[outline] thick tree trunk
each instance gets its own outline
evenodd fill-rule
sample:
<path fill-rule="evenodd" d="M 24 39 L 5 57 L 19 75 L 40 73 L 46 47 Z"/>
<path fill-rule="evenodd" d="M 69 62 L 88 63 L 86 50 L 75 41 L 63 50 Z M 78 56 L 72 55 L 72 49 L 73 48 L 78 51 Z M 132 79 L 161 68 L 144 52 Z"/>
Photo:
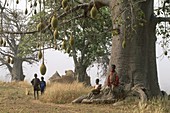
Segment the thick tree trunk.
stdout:
<path fill-rule="evenodd" d="M 11 72 L 12 80 L 13 81 L 23 81 L 25 77 L 23 74 L 23 70 L 22 65 L 23 61 L 21 59 L 17 58 L 16 58 L 15 57 L 13 67 Z"/>
<path fill-rule="evenodd" d="M 75 74 L 77 78 L 78 83 L 79 82 L 83 82 L 87 85 L 90 85 L 90 77 L 88 77 L 86 71 L 86 67 L 82 65 L 75 65 Z"/>
<path fill-rule="evenodd" d="M 147 0 L 146 2 L 140 3 L 139 8 L 141 8 L 145 15 L 146 22 L 143 27 L 136 27 L 135 30 L 137 31 L 133 32 L 133 35 L 128 35 L 132 37 L 127 36 L 124 31 L 125 31 L 125 26 L 121 26 L 120 29 L 121 34 L 117 36 L 114 36 L 112 42 L 112 50 L 111 55 L 110 64 L 115 64 L 117 68 L 116 69 L 120 78 L 120 81 L 126 84 L 132 83 L 130 84 L 133 86 L 138 84 L 146 88 L 149 96 L 157 96 L 160 94 L 160 90 L 158 82 L 157 71 L 156 62 L 155 41 L 156 41 L 155 32 L 155 28 L 156 24 L 152 21 L 153 7 L 153 0 Z M 113 26 L 116 27 L 114 20 L 119 15 L 120 15 L 121 10 L 127 3 L 123 2 L 125 3 L 122 5 L 117 5 L 112 11 L 111 9 L 112 13 Z M 122 14 L 121 16 L 125 21 L 129 13 L 127 10 L 127 12 Z M 122 44 L 124 36 L 126 39 L 126 47 L 122 49 Z M 114 2 L 109 6 L 111 7 L 115 6 L 115 4 L 120 1 L 118 0 L 111 0 Z M 127 25 L 130 24 L 126 21 L 123 25 Z M 126 30 L 127 32 L 127 27 Z"/>

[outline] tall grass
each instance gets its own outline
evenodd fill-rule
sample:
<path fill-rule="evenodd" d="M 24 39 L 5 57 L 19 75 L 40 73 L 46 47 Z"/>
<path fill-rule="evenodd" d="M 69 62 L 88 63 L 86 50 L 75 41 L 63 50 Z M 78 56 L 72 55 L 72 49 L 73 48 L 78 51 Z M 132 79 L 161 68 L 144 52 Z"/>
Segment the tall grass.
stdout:
<path fill-rule="evenodd" d="M 133 112 L 134 113 L 165 113 L 167 110 L 167 106 L 168 108 L 167 104 L 168 100 L 164 100 L 159 98 L 155 99 L 153 99 L 145 103 L 143 103 L 139 102 L 139 103 L 135 108 Z"/>
<path fill-rule="evenodd" d="M 31 84 L 26 81 L 12 82 L 4 82 L 0 81 L 0 85 L 5 86 L 11 87 L 9 86 L 13 87 L 24 88 L 30 88 L 31 86 Z"/>
<path fill-rule="evenodd" d="M 84 113 L 132 113 L 170 113 L 170 100 L 155 98 L 157 99 L 150 100 L 144 103 L 139 102 L 139 100 L 128 100 L 122 101 L 118 103 L 105 105 L 104 104 L 100 105 L 84 105 L 86 104 L 79 105 L 75 104 L 70 108 L 74 111 L 77 107 L 77 106 L 84 111 L 80 113 Z M 57 83 L 53 84 L 47 84 L 47 88 L 44 95 L 40 96 L 40 101 L 45 102 L 60 104 L 65 104 L 65 106 L 69 105 L 65 103 L 67 103 L 73 102 L 72 101 L 80 96 L 88 94 L 91 90 L 93 88 L 87 87 L 86 87 L 81 83 L 74 82 L 76 83 L 68 84 Z M 33 101 L 29 101 L 27 100 L 33 99 L 33 94 L 29 95 L 24 95 L 25 89 L 24 91 L 25 88 L 32 89 L 32 87 L 30 83 L 24 82 L 10 82 L 8 83 L 4 82 L 0 82 L 0 89 L 1 93 L 0 98 L 1 104 L 8 102 L 10 103 L 15 101 L 17 106 L 21 106 L 22 103 L 18 102 L 19 101 L 29 102 L 27 104 L 27 107 Z M 48 109 L 51 110 L 52 106 Z M 40 106 L 44 104 L 40 104 L 39 106 Z M 64 112 L 66 111 L 60 111 L 62 112 L 60 113 Z"/>
<path fill-rule="evenodd" d="M 75 83 L 70 84 L 56 83 L 49 85 L 48 86 L 46 89 L 45 93 L 41 96 L 40 100 L 44 102 L 49 102 L 61 104 L 68 103 L 72 102 L 72 101 L 80 96 L 85 95 L 83 94 L 88 94 L 91 90 L 91 88 L 90 87 L 86 87 L 81 83 L 73 82 Z"/>

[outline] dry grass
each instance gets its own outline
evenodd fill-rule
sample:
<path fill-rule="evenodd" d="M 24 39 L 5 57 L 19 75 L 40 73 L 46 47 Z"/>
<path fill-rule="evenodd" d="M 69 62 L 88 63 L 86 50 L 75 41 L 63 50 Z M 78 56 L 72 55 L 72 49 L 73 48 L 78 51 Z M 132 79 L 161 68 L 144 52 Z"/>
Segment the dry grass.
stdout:
<path fill-rule="evenodd" d="M 85 95 L 83 94 L 88 94 L 90 92 L 91 88 L 87 87 L 86 87 L 81 83 L 74 82 L 71 84 L 56 83 L 49 85 L 46 89 L 45 94 L 41 96 L 43 97 L 40 98 L 41 101 L 46 102 L 50 102 L 59 104 L 60 102 L 60 104 L 63 103 L 61 104 L 67 103 L 71 103 L 72 101 L 80 96 Z"/>
<path fill-rule="evenodd" d="M 41 100 L 35 100 L 34 101 L 32 93 L 31 95 L 25 95 L 25 88 L 31 89 L 32 88 L 31 84 L 22 82 L 12 83 L 14 82 L 10 83 L 0 82 L 0 113 L 170 113 L 170 101 L 168 100 L 158 99 L 154 99 L 145 103 L 138 103 L 140 102 L 134 100 L 124 101 L 119 102 L 115 104 L 70 104 L 71 101 L 78 97 L 88 93 L 91 89 L 92 88 L 85 87 L 81 84 L 77 83 L 69 84 L 47 84 L 47 89 L 45 94 L 41 96 Z M 54 104 L 54 103 L 58 103 L 58 104 Z"/>

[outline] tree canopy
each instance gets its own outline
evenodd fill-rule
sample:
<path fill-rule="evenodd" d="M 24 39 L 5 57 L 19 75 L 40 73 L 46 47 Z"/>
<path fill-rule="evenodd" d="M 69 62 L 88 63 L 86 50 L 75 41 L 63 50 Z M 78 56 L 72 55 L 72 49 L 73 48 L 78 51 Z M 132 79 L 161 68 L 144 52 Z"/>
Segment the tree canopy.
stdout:
<path fill-rule="evenodd" d="M 132 78 L 137 78 L 144 75 L 143 79 L 148 77 L 146 73 L 152 73 L 152 75 L 157 75 L 157 72 L 152 69 L 147 69 L 145 73 L 140 65 L 145 68 L 149 67 L 155 67 L 156 63 L 154 61 L 151 57 L 155 57 L 154 47 L 155 35 L 155 30 L 157 23 L 165 21 L 165 27 L 162 23 L 158 24 L 157 34 L 164 38 L 160 42 L 162 46 L 164 51 L 164 55 L 168 56 L 169 47 L 168 45 L 169 39 L 168 30 L 169 30 L 168 26 L 169 16 L 168 18 L 169 6 L 169 1 L 158 1 L 159 6 L 154 12 L 154 0 L 150 1 L 146 0 L 136 1 L 133 0 L 129 1 L 118 0 L 120 1 L 106 0 L 76 0 L 72 1 L 66 0 L 55 1 L 35 0 L 34 1 L 30 0 L 31 1 L 26 1 L 27 3 L 24 11 L 25 15 L 32 18 L 28 22 L 30 26 L 28 30 L 20 32 L 5 30 L 0 30 L 4 33 L 9 34 L 33 34 L 38 40 L 40 50 L 50 47 L 66 52 L 74 58 L 75 64 L 78 62 L 78 67 L 83 64 L 85 68 L 89 66 L 91 62 L 99 59 L 101 55 L 109 55 L 109 50 L 106 49 L 110 46 L 111 32 L 113 36 L 112 45 L 112 55 L 110 63 L 116 62 L 118 66 L 119 72 L 122 76 L 128 75 Z M 8 0 L 0 6 L 2 13 L 7 7 Z M 141 54 L 142 53 L 149 56 L 150 58 L 146 57 L 140 58 Z M 130 61 L 129 66 L 126 64 L 123 65 L 124 60 Z M 1 24 L 3 27 L 3 19 L 1 15 Z M 17 17 L 17 13 L 13 9 L 15 17 Z M 148 80 L 155 78 L 153 77 L 157 78 L 157 76 L 152 77 L 148 78 Z M 107 6 L 111 9 L 104 8 L 104 6 Z M 16 1 L 15 5 L 20 2 L 17 0 Z M 121 44 L 121 49 L 118 42 L 122 43 Z M 152 85 L 148 85 L 149 86 L 152 90 Z M 131 61 L 137 61 L 133 64 Z M 146 62 L 141 62 L 141 59 L 145 61 Z M 142 34 L 145 38 L 141 38 Z M 119 47 L 119 51 L 115 50 Z M 148 6 L 145 9 L 144 5 Z M 135 59 L 133 55 L 137 57 Z M 146 38 L 150 36 L 151 38 Z M 89 53 L 83 54 L 85 52 Z M 111 20 L 108 18 L 111 17 Z M 149 65 L 153 64 L 153 66 Z M 111 13 L 110 15 L 109 10 Z M 132 56 L 129 58 L 127 57 Z"/>
<path fill-rule="evenodd" d="M 13 2 L 6 0 L 3 2 L 1 2 L 1 34 L 11 35 L 23 35 L 22 42 L 18 47 L 20 51 L 19 56 L 21 57 L 25 57 L 33 54 L 37 55 L 35 52 L 38 51 L 38 56 L 43 58 L 42 65 L 44 61 L 43 53 L 44 49 L 53 48 L 58 50 L 67 53 L 74 58 L 74 63 L 79 62 L 83 67 L 87 68 L 95 62 L 99 62 L 105 64 L 103 65 L 108 65 L 108 58 L 110 54 L 111 46 L 111 39 L 112 27 L 109 8 L 105 8 L 97 9 L 97 7 L 101 7 L 100 4 L 92 5 L 92 2 L 88 3 L 88 1 L 69 1 L 65 0 L 57 2 L 47 1 L 44 0 L 26 1 L 25 9 L 21 11 L 17 9 L 17 4 L 21 4 L 19 0 Z M 10 26 L 4 26 L 5 22 L 5 18 L 3 16 L 6 11 L 10 10 L 13 15 L 14 20 L 24 22 L 19 16 L 19 11 L 23 15 L 25 20 L 24 24 L 26 27 L 19 30 L 11 30 L 7 28 Z M 97 14 L 92 14 L 92 12 L 95 13 Z M 93 11 L 89 10 L 93 9 Z M 13 8 L 10 7 L 13 6 Z"/>

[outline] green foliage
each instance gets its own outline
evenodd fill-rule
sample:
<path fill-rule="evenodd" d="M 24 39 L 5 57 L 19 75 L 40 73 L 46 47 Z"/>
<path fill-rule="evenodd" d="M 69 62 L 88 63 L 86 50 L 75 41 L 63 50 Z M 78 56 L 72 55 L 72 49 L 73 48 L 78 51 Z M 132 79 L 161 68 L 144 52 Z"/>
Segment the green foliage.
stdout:
<path fill-rule="evenodd" d="M 50 45 L 50 43 L 56 48 L 60 51 L 63 51 L 71 56 L 76 57 L 77 61 L 80 59 L 82 65 L 86 67 L 90 66 L 93 63 L 103 56 L 107 56 L 110 55 L 111 39 L 111 34 L 112 24 L 110 16 L 110 12 L 108 8 L 102 8 L 98 11 L 101 12 L 99 13 L 97 19 L 93 20 L 89 18 L 85 19 L 83 19 L 83 23 L 81 19 L 71 19 L 77 16 L 77 14 L 82 14 L 84 10 L 79 10 L 75 12 L 70 13 L 66 16 L 62 18 L 62 20 L 58 19 L 58 28 L 57 26 L 58 32 L 58 38 L 53 38 L 53 34 L 52 36 L 50 32 L 54 32 L 53 28 L 49 27 L 49 33 L 47 30 L 46 32 L 41 34 L 41 37 L 44 37 L 44 33 L 46 37 L 50 37 L 45 39 L 43 43 L 44 43 L 48 44 L 46 46 Z M 36 15 L 32 16 L 30 22 L 31 24 L 30 29 L 34 29 L 35 25 L 35 24 L 32 23 L 40 23 L 37 21 L 40 21 L 40 17 L 47 23 L 49 23 L 47 25 L 51 23 L 51 19 L 46 20 L 45 17 L 50 18 L 54 17 L 49 13 L 60 14 L 65 13 L 65 9 L 63 8 L 59 10 L 55 11 L 59 6 L 59 2 L 55 3 L 47 2 L 46 5 L 46 9 L 44 10 L 48 10 L 48 13 L 43 14 L 37 13 Z M 74 2 L 68 2 L 67 5 L 69 5 L 71 9 L 72 8 L 78 3 Z M 73 38 L 74 36 L 74 44 L 70 46 L 70 40 L 71 34 Z M 34 36 L 35 38 L 39 39 L 36 35 L 36 37 Z M 53 10 L 51 6 L 55 6 L 53 8 Z M 77 54 L 73 54 L 74 51 Z M 37 35 L 40 37 L 38 34 Z"/>
<path fill-rule="evenodd" d="M 77 54 L 77 61 L 78 59 L 83 62 L 80 63 L 86 67 L 88 67 L 89 66 L 98 60 L 98 59 L 103 57 L 104 56 L 108 56 L 110 55 L 111 41 L 111 31 L 108 30 L 111 29 L 112 26 L 110 16 L 109 10 L 107 8 L 103 8 L 101 9 L 100 10 L 101 16 L 102 17 L 95 20 L 88 19 L 84 19 L 82 23 L 82 20 L 75 20 L 75 23 L 73 23 L 72 29 L 68 30 L 68 32 L 73 32 L 73 36 L 75 40 L 75 43 L 73 47 Z M 75 54 L 70 53 L 70 57 L 71 56 Z"/>
<path fill-rule="evenodd" d="M 24 32 L 35 31 L 30 34 L 22 35 L 21 41 L 18 46 L 19 54 L 16 56 L 23 57 L 34 55 L 36 55 L 35 51 L 44 48 L 49 48 L 54 47 L 60 51 L 63 51 L 73 57 L 86 68 L 103 57 L 104 56 L 110 56 L 112 25 L 109 8 L 103 7 L 105 8 L 95 9 L 99 11 L 98 12 L 96 19 L 86 18 L 82 20 L 78 16 L 86 13 L 85 12 L 84 9 L 68 12 L 65 16 L 65 13 L 70 10 L 65 9 L 68 5 L 69 9 L 70 9 L 80 5 L 79 2 L 65 1 L 68 3 L 62 3 L 66 0 L 61 0 L 60 2 L 56 1 L 52 2 L 51 1 L 41 2 L 35 1 L 29 2 L 31 9 L 28 10 L 28 14 L 32 11 L 31 13 L 32 15 L 28 17 L 26 31 Z M 54 39 L 53 34 L 56 34 L 54 30 L 53 26 L 57 27 L 58 32 Z M 53 15 L 56 15 L 57 22 L 52 19 Z M 83 16 L 91 17 L 89 13 Z M 71 35 L 74 39 L 74 41 L 70 41 Z M 43 27 L 38 24 L 43 22 Z M 57 26 L 52 24 L 49 23 L 57 23 Z M 38 31 L 42 32 L 36 32 L 38 25 Z M 65 5 L 62 8 L 61 5 Z M 89 2 L 88 0 L 84 2 Z M 53 22 L 50 21 L 53 20 Z"/>

